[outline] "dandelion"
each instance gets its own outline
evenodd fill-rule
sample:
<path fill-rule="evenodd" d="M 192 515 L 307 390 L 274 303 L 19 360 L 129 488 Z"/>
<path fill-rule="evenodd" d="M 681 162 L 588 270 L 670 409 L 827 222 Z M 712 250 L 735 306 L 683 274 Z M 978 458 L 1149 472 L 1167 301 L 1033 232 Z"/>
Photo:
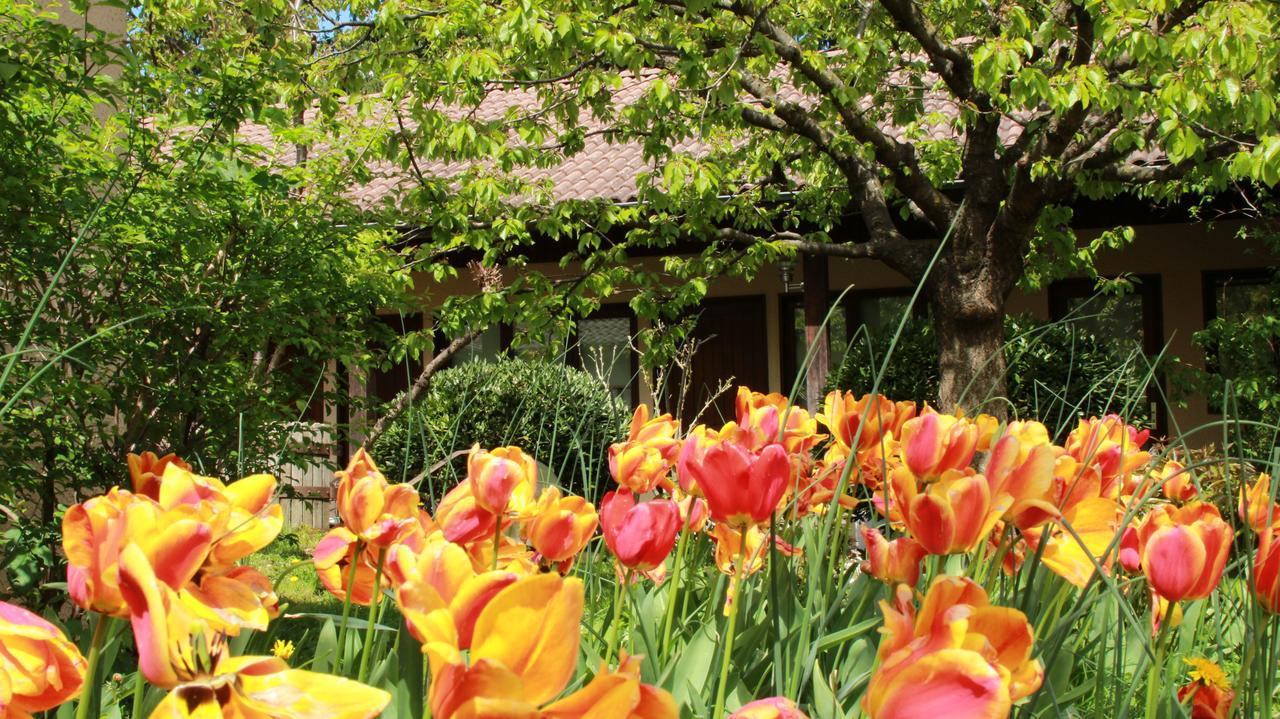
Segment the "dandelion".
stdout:
<path fill-rule="evenodd" d="M 274 642 L 272 649 L 272 654 L 277 658 L 286 661 L 290 659 L 295 652 L 296 648 L 292 641 L 279 639 Z"/>

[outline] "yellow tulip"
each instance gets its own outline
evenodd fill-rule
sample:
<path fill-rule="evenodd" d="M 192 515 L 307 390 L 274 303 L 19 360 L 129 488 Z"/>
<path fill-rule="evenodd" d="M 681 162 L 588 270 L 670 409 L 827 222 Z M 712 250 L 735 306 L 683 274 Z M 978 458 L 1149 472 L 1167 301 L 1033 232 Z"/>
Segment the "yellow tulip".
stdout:
<path fill-rule="evenodd" d="M 26 609 L 0 601 L 0 717 L 25 717 L 32 713 L 46 711 L 74 698 L 79 694 L 85 680 L 86 660 L 58 628 Z"/>

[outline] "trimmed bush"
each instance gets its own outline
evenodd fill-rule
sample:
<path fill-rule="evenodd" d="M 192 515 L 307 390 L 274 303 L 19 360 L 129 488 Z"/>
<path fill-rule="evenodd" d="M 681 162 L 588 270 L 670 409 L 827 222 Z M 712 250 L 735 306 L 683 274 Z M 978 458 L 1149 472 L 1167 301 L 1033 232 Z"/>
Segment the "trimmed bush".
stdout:
<path fill-rule="evenodd" d="M 1111 346 L 1077 325 L 1062 322 L 1044 323 L 1025 316 L 1006 317 L 1006 351 L 1009 399 L 1015 416 L 1041 418 L 1052 428 L 1072 428 L 1076 416 L 1098 416 L 1111 412 L 1123 413 L 1132 423 L 1150 420 L 1144 381 L 1148 365 L 1123 348 Z M 936 337 L 928 318 L 912 318 L 905 326 L 880 386 L 880 393 L 890 397 L 934 402 L 938 395 L 938 355 Z M 891 332 L 876 336 L 860 333 L 853 341 L 839 366 L 834 369 L 827 382 L 830 389 L 869 391 L 892 338 Z"/>
<path fill-rule="evenodd" d="M 543 480 L 595 500 L 607 471 L 607 446 L 625 437 L 630 409 L 612 396 L 607 388 L 586 372 L 555 362 L 513 359 L 494 363 L 471 363 L 439 372 L 422 398 L 385 431 L 373 447 L 373 455 L 391 481 L 406 481 L 438 465 L 423 481 L 422 488 L 433 497 L 465 476 L 465 452 L 475 443 L 487 448 L 515 444 L 539 461 Z"/>

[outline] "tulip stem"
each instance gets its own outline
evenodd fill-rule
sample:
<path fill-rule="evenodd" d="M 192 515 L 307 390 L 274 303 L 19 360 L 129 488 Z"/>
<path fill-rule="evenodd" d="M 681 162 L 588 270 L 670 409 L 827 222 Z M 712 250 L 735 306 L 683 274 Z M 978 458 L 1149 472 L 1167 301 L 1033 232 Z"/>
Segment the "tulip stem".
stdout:
<path fill-rule="evenodd" d="M 341 622 L 338 633 L 333 668 L 335 674 L 342 674 L 342 668 L 345 652 L 345 645 L 357 569 L 363 543 L 358 541 L 354 555 L 351 561 L 351 566 L 346 583 Z"/>
<path fill-rule="evenodd" d="M 146 683 L 139 667 L 136 675 L 134 685 L 132 711 L 131 713 L 132 719 L 141 719 L 142 715 L 142 706 L 144 698 L 144 688 Z"/>
<path fill-rule="evenodd" d="M 621 577 L 617 583 L 613 601 L 612 618 L 606 633 L 607 639 L 607 649 L 603 658 L 607 665 L 615 653 L 620 633 L 619 628 L 623 598 L 623 591 L 625 584 L 629 581 L 630 570 L 623 567 Z"/>
<path fill-rule="evenodd" d="M 679 593 L 685 548 L 688 532 L 687 523 L 683 523 L 677 543 L 676 552 L 667 603 L 666 614 L 663 627 L 663 634 L 662 649 L 664 662 L 669 656 L 671 647 L 671 639 L 675 613 L 675 608 Z"/>
<path fill-rule="evenodd" d="M 1146 709 L 1145 715 L 1146 719 L 1157 719 L 1161 693 L 1160 678 L 1162 674 L 1167 645 L 1166 636 L 1174 605 L 1171 601 L 1169 613 L 1162 621 L 1155 640 L 1154 657 L 1148 676 L 1147 688 Z"/>
<path fill-rule="evenodd" d="M 730 581 L 728 591 L 728 598 L 730 602 L 724 649 L 721 665 L 714 710 L 711 715 L 712 719 L 721 719 L 724 715 L 724 708 L 727 689 L 728 677 L 735 637 L 737 619 L 739 612 L 738 606 L 741 601 L 740 591 L 741 579 L 746 570 L 746 527 L 741 529 L 743 534 L 741 544 L 739 562 L 734 574 Z"/>
<path fill-rule="evenodd" d="M 101 650 L 108 621 L 104 615 L 96 614 L 94 628 L 90 643 L 85 676 L 86 677 L 80 700 L 77 705 L 75 719 L 87 719 L 90 715 L 90 704 L 96 704 L 93 700 L 100 685 L 97 679 L 97 673 Z"/>
<path fill-rule="evenodd" d="M 372 645 L 374 638 L 374 632 L 379 613 L 381 596 L 381 580 L 386 552 L 385 548 L 379 550 L 378 561 L 376 566 L 372 597 L 369 611 L 365 637 L 357 678 L 359 682 L 364 683 L 367 678 Z"/>
<path fill-rule="evenodd" d="M 499 515 L 495 524 L 495 528 L 493 540 L 493 556 L 491 569 L 495 571 L 498 569 L 500 542 L 502 530 L 502 516 Z"/>

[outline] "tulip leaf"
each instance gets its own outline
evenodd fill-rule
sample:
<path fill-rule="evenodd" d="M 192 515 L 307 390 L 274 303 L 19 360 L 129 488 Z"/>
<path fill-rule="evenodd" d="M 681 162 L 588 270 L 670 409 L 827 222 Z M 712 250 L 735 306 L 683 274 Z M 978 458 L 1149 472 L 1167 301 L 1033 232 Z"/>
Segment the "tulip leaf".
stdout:
<path fill-rule="evenodd" d="M 396 655 L 396 667 L 398 675 L 393 689 L 394 703 L 402 717 L 421 717 L 423 713 L 424 691 L 424 681 L 423 654 L 420 645 L 407 633 L 400 637 Z"/>
<path fill-rule="evenodd" d="M 836 699 L 835 693 L 830 684 L 829 680 L 819 661 L 815 661 L 813 676 L 813 688 L 814 716 L 829 717 L 833 719 L 842 719 L 845 715 L 840 709 Z"/>
<path fill-rule="evenodd" d="M 319 634 L 311 668 L 314 672 L 329 673 L 337 652 L 337 635 L 334 620 L 326 620 L 322 627 Z"/>
<path fill-rule="evenodd" d="M 704 624 L 693 636 L 683 650 L 677 663 L 675 673 L 677 682 L 673 694 L 679 704 L 692 704 L 700 701 L 712 669 L 717 646 L 717 639 L 713 625 Z M 705 715 L 705 706 L 699 715 Z"/>

